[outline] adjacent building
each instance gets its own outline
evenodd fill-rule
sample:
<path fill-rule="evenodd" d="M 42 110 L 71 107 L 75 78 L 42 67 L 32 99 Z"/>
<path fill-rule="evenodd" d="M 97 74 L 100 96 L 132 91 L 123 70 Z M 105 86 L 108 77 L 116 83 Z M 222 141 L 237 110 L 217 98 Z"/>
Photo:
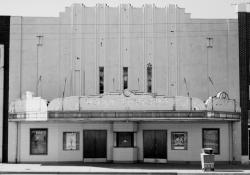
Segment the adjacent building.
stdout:
<path fill-rule="evenodd" d="M 249 159 L 250 155 L 250 134 L 249 109 L 250 105 L 249 100 L 249 80 L 250 82 L 249 75 L 249 58 L 250 54 L 249 47 L 249 34 L 250 30 L 249 25 L 250 21 L 249 12 L 249 4 L 243 3 L 237 6 L 238 15 L 239 31 L 239 53 L 240 81 L 240 98 L 241 112 L 241 116 L 242 144 L 242 155 L 245 155 L 245 159 Z"/>
<path fill-rule="evenodd" d="M 153 5 L 145 5 L 139 8 L 126 4 L 122 4 L 118 7 L 110 7 L 105 4 L 98 4 L 94 7 L 87 7 L 82 4 L 74 4 L 56 17 L 1 17 L 2 26 L 10 26 L 0 34 L 5 37 L 0 43 L 4 49 L 4 65 L 9 64 L 3 71 L 4 83 L 4 91 L 5 97 L 1 98 L 10 103 L 3 103 L 3 132 L 4 149 L 2 157 L 10 162 L 143 162 L 196 162 L 200 160 L 200 152 L 203 147 L 212 147 L 215 152 L 217 161 L 226 162 L 238 161 L 248 162 L 248 143 L 244 140 L 246 136 L 245 127 L 244 107 L 241 112 L 242 105 L 241 62 L 238 25 L 238 19 L 194 19 L 183 9 L 175 5 L 170 5 L 166 7 L 157 7 Z M 6 132 L 6 122 L 9 127 Z"/>

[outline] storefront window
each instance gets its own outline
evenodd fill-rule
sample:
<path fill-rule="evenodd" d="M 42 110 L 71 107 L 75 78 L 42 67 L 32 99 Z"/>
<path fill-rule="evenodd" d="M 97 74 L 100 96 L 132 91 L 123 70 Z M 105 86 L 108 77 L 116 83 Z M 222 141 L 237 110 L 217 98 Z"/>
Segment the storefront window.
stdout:
<path fill-rule="evenodd" d="M 117 147 L 133 147 L 134 145 L 134 133 L 132 132 L 118 132 L 117 135 Z"/>
<path fill-rule="evenodd" d="M 63 150 L 79 150 L 79 132 L 64 132 L 63 135 Z"/>
<path fill-rule="evenodd" d="M 187 132 L 172 132 L 171 135 L 171 144 L 172 150 L 187 150 Z"/>
<path fill-rule="evenodd" d="M 46 155 L 47 153 L 47 146 L 48 134 L 48 130 L 46 129 L 30 129 L 30 154 L 33 155 Z"/>
<path fill-rule="evenodd" d="M 220 141 L 219 133 L 219 129 L 217 128 L 206 128 L 208 129 L 203 129 L 203 136 L 202 134 L 203 140 L 203 148 L 212 148 L 214 150 L 214 154 L 219 154 L 220 152 L 220 148 L 219 139 Z"/>

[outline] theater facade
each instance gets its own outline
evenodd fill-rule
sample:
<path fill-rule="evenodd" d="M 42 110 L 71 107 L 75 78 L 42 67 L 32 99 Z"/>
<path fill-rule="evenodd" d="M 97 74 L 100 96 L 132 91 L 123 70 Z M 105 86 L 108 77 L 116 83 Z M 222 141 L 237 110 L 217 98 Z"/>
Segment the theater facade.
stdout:
<path fill-rule="evenodd" d="M 238 19 L 195 19 L 182 8 L 171 4 L 164 7 L 158 7 L 152 4 L 146 4 L 141 7 L 134 7 L 130 4 L 122 4 L 116 7 L 111 7 L 106 4 L 98 4 L 93 7 L 88 7 L 83 4 L 74 4 L 59 13 L 59 17 L 26 17 L 20 16 L 0 17 L 0 23 L 4 28 L 5 33 L 0 33 L 0 47 L 4 54 L 5 69 L 0 71 L 0 78 L 5 80 L 3 93 L 0 93 L 0 98 L 8 102 L 3 104 L 3 111 L 0 115 L 2 128 L 0 134 L 4 136 L 0 143 L 2 150 L 0 156 L 4 161 L 13 162 L 160 162 L 196 162 L 200 160 L 200 152 L 203 147 L 212 147 L 215 152 L 217 161 L 226 162 L 248 162 L 249 158 L 243 150 L 242 144 L 242 138 L 246 136 L 242 129 L 242 121 L 240 104 L 240 84 Z"/>
<path fill-rule="evenodd" d="M 10 121 L 12 145 L 10 148 L 11 155 L 16 162 L 103 162 L 150 162 L 156 163 L 179 162 L 189 162 L 194 163 L 200 161 L 201 148 L 213 148 L 217 162 L 227 162 L 240 161 L 240 139 L 238 135 L 240 131 L 240 111 L 239 107 L 234 100 L 229 99 L 226 93 L 222 92 L 204 102 L 198 98 L 177 96 L 173 97 L 160 96 L 134 91 L 125 90 L 122 92 L 110 93 L 94 96 L 74 96 L 63 98 L 57 98 L 51 101 L 47 107 L 47 102 L 39 97 L 32 97 L 31 93 L 27 92 L 22 99 L 16 101 L 10 104 Z"/>

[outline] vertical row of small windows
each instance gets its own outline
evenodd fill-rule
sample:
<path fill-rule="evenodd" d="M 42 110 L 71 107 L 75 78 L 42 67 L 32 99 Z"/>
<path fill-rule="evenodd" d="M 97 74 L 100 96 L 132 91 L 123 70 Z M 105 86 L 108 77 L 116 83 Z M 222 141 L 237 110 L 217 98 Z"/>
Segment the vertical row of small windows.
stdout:
<path fill-rule="evenodd" d="M 99 67 L 99 92 L 100 94 L 104 93 L 104 67 Z"/>
<path fill-rule="evenodd" d="M 128 89 L 128 67 L 123 67 L 123 89 Z"/>
<path fill-rule="evenodd" d="M 147 91 L 148 93 L 152 93 L 152 65 L 153 64 L 149 63 L 147 65 Z M 104 93 L 104 67 L 99 67 L 99 92 L 100 94 Z M 123 67 L 123 90 L 126 89 L 128 89 L 128 67 Z"/>
<path fill-rule="evenodd" d="M 152 65 L 153 64 L 149 63 L 147 65 L 147 91 L 148 93 L 152 93 Z"/>

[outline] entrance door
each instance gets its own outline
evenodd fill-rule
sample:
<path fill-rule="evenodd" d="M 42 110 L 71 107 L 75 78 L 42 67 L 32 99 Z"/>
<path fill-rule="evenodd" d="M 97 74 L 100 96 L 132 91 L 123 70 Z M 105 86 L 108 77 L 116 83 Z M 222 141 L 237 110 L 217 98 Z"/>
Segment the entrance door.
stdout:
<path fill-rule="evenodd" d="M 87 130 L 83 131 L 83 140 L 84 144 L 83 145 L 83 150 L 84 162 L 102 162 L 106 161 L 107 153 L 107 134 L 106 130 Z"/>
<path fill-rule="evenodd" d="M 154 162 L 158 163 L 162 162 L 163 163 L 167 161 L 167 131 L 163 130 L 144 130 L 143 133 L 143 139 L 144 157 L 144 161 L 147 162 Z"/>

